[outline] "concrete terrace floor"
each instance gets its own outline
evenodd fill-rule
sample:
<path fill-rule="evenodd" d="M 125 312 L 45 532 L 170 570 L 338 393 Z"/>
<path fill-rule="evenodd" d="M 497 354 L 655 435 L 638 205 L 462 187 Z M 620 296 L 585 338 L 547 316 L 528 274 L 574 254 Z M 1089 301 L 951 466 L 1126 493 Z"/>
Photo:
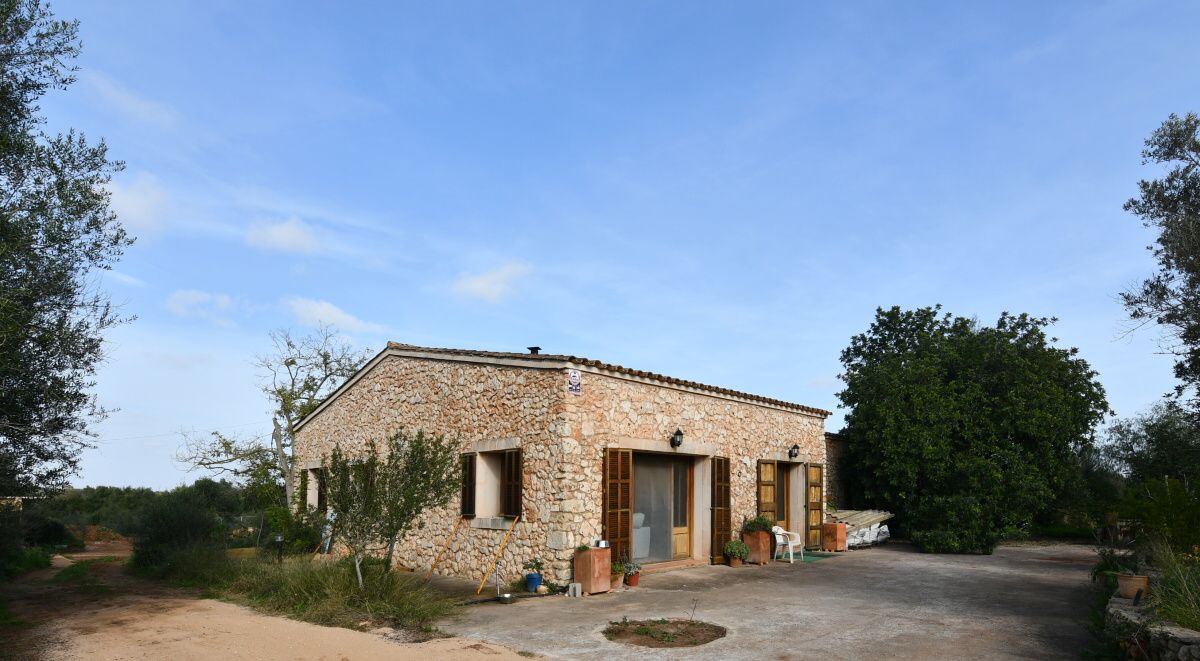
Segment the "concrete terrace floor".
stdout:
<path fill-rule="evenodd" d="M 905 544 L 891 544 L 809 563 L 777 563 L 764 567 L 709 566 L 642 576 L 640 587 L 578 599 L 558 596 L 522 600 L 512 606 L 492 603 L 469 607 L 457 620 L 441 624 L 444 631 L 554 658 L 639 658 L 650 654 L 662 658 L 717 659 L 848 659 L 871 658 L 926 659 L 1031 659 L 1078 658 L 1092 640 L 1085 624 L 1089 602 L 1089 569 L 1095 558 L 1091 547 L 1066 544 L 1003 546 L 992 556 L 925 555 Z M 696 599 L 695 619 L 726 626 L 728 636 L 700 647 L 669 650 L 632 647 L 607 641 L 600 632 L 610 620 L 687 617 Z"/>

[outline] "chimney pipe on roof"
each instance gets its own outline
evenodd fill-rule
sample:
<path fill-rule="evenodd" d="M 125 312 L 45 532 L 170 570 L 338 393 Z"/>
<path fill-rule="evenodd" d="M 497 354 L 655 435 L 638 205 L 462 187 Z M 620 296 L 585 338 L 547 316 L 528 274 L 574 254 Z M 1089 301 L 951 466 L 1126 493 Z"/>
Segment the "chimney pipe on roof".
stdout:
<path fill-rule="evenodd" d="M 537 346 L 531 346 L 526 348 L 528 349 L 531 355 L 538 355 L 541 349 L 541 347 Z"/>

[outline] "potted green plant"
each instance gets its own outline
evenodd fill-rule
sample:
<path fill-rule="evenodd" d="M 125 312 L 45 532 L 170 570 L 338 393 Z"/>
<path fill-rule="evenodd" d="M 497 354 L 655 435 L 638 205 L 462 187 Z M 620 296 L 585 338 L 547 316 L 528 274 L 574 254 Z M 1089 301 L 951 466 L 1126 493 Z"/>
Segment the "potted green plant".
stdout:
<path fill-rule="evenodd" d="M 610 567 L 611 573 L 611 584 L 614 589 L 621 584 L 624 575 L 625 565 L 619 562 L 613 562 Z"/>
<path fill-rule="evenodd" d="M 750 550 L 746 543 L 740 540 L 730 540 L 725 545 L 723 549 L 723 554 L 727 557 L 729 566 L 735 568 L 740 567 L 749 555 Z"/>
<path fill-rule="evenodd" d="M 526 585 L 529 592 L 536 593 L 538 588 L 542 582 L 542 575 L 541 573 L 544 569 L 544 564 L 540 558 L 533 558 L 522 566 L 527 571 L 526 578 Z"/>
<path fill-rule="evenodd" d="M 631 587 L 635 587 L 639 584 L 640 576 L 641 564 L 634 560 L 628 560 L 623 564 L 623 568 L 626 583 Z"/>
<path fill-rule="evenodd" d="M 771 555 L 771 533 L 774 523 L 771 519 L 764 515 L 759 515 L 744 521 L 742 529 L 742 540 L 747 546 L 749 551 L 746 562 L 764 565 L 770 561 Z"/>

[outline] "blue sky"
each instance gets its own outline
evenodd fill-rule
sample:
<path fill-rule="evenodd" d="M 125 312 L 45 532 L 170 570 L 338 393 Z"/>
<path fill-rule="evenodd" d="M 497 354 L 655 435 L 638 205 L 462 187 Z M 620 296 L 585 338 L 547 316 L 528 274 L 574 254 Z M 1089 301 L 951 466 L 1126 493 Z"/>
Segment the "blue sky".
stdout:
<path fill-rule="evenodd" d="M 1199 110 L 1200 5 L 1185 2 L 873 3 L 384 3 L 352 9 L 326 3 L 106 3 L 58 1 L 56 14 L 80 19 L 84 47 L 78 84 L 42 103 L 53 128 L 75 127 L 105 140 L 128 168 L 114 181 L 114 205 L 139 241 L 103 283 L 138 321 L 116 331 L 97 387 L 104 404 L 121 409 L 100 426 L 77 483 L 168 487 L 193 478 L 172 460 L 182 431 L 258 434 L 269 429 L 268 402 L 258 393 L 253 358 L 268 349 L 268 330 L 334 321 L 357 344 L 379 349 L 389 339 L 418 344 L 518 351 L 529 345 L 834 409 L 840 350 L 870 323 L 875 307 L 935 305 L 991 323 L 1002 310 L 1060 317 L 1054 333 L 1095 365 L 1119 415 L 1139 412 L 1171 387 L 1170 359 L 1159 354 L 1155 330 L 1122 337 L 1127 324 L 1116 293 L 1154 269 L 1145 247 L 1153 236 L 1120 206 L 1155 169 L 1140 165 L 1141 142 L 1169 113 Z"/>

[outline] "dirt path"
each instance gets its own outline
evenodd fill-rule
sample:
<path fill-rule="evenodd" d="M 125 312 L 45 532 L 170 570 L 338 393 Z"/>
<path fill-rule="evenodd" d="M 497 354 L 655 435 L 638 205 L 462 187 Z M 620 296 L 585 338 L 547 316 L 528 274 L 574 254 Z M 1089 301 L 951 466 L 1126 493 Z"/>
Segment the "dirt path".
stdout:
<path fill-rule="evenodd" d="M 458 638 L 443 638 L 420 643 L 402 643 L 388 637 L 392 632 L 369 633 L 322 626 L 261 614 L 241 606 L 197 597 L 195 591 L 177 589 L 128 576 L 122 570 L 122 562 L 128 555 L 128 546 L 117 542 L 92 544 L 86 553 L 71 554 L 71 559 L 56 557 L 56 567 L 32 573 L 13 583 L 1 587 L 10 612 L 26 624 L 0 626 L 0 656 L 16 659 L 40 659 L 48 661 L 84 658 L 102 660 L 135 659 L 168 659 L 175 661 L 210 659 L 305 659 L 343 661 L 362 659 L 516 659 L 521 657 L 505 647 Z M 68 582 L 53 579 L 60 569 L 85 559 L 94 560 L 88 579 Z M 116 562 L 98 561 L 115 555 Z"/>

